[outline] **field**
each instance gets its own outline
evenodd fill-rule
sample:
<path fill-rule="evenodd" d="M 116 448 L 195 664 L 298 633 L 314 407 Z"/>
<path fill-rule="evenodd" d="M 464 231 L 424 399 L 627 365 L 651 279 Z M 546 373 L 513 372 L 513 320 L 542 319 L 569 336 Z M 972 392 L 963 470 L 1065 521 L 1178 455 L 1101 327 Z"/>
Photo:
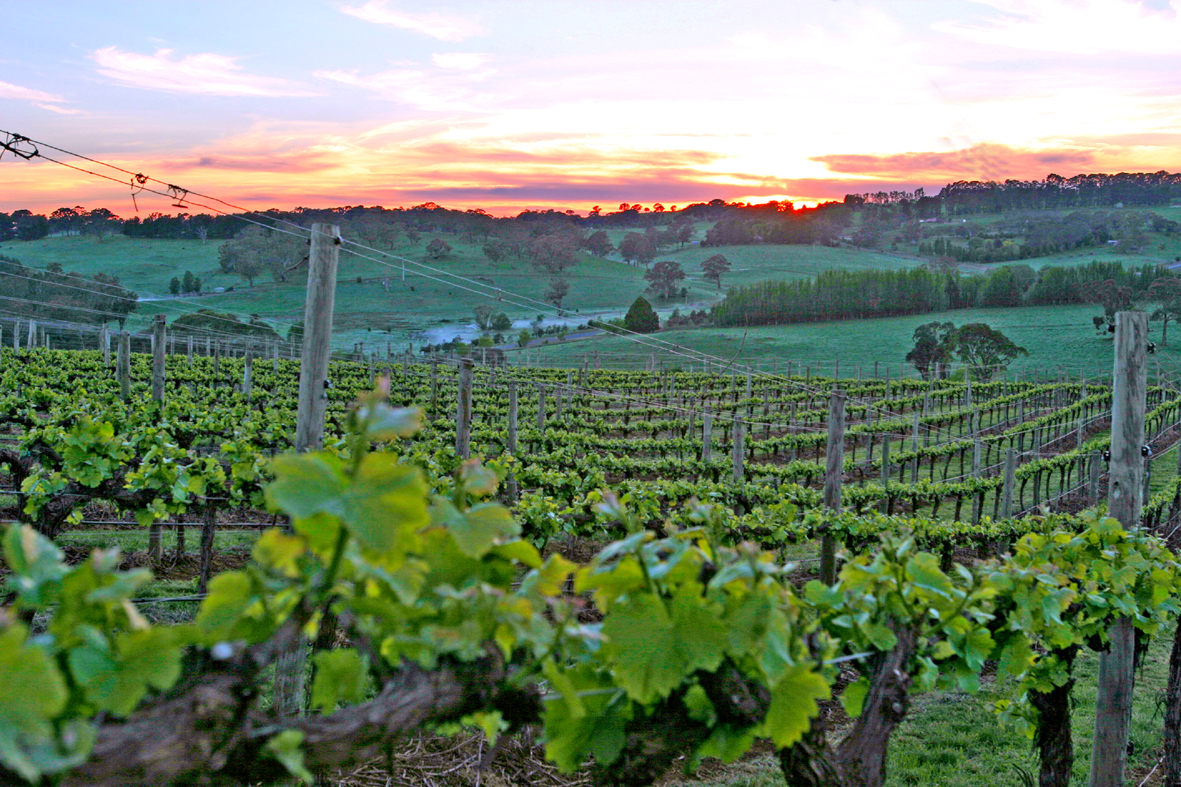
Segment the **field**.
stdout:
<path fill-rule="evenodd" d="M 834 653 L 855 653 L 873 644 L 845 635 L 833 601 L 787 589 L 818 578 L 819 533 L 833 534 L 848 552 L 842 560 L 899 560 L 896 533 L 907 531 L 930 556 L 930 578 L 889 591 L 939 606 L 928 582 L 959 588 L 964 576 L 1021 575 L 1010 557 L 1021 535 L 1094 526 L 1080 511 L 1095 453 L 1107 445 L 1111 391 L 1101 384 L 1019 381 L 984 383 L 861 380 L 669 372 L 480 368 L 474 370 L 470 451 L 504 480 L 495 491 L 456 456 L 455 404 L 461 380 L 449 364 L 396 366 L 388 387 L 392 405 L 418 404 L 431 416 L 416 435 L 395 412 L 357 428 L 348 404 L 370 384 L 365 365 L 334 363 L 328 410 L 328 454 L 272 465 L 269 457 L 286 451 L 295 419 L 296 362 L 254 362 L 249 396 L 243 390 L 243 359 L 169 356 L 164 411 L 148 399 L 149 358 L 132 359 L 130 402 L 121 402 L 116 376 L 96 352 L 4 349 L 0 370 L 10 394 L 2 403 L 5 512 L 51 538 L 75 564 L 93 547 L 120 545 L 127 554 L 122 566 L 151 566 L 160 578 L 148 586 L 114 584 L 159 628 L 190 619 L 197 605 L 228 604 L 242 581 L 217 578 L 248 564 L 278 592 L 321 593 L 319 562 L 333 550 L 315 531 L 334 515 L 367 546 L 349 552 L 349 564 L 364 572 L 376 534 L 361 520 L 331 501 L 336 493 L 307 474 L 293 484 L 286 474 L 336 466 L 342 480 L 357 472 L 339 460 L 359 450 L 349 429 L 370 429 L 381 443 L 365 462 L 384 462 L 390 481 L 420 472 L 440 521 L 413 538 L 449 538 L 487 563 L 528 558 L 528 549 L 565 555 L 585 578 L 607 571 L 594 597 L 607 611 L 605 631 L 625 642 L 608 595 L 636 579 L 627 565 L 591 556 L 630 549 L 622 539 L 648 526 L 661 534 L 648 555 L 655 598 L 681 598 L 675 588 L 699 575 L 675 567 L 699 558 L 676 533 L 710 533 L 712 559 L 733 567 L 736 592 L 751 564 L 736 543 L 752 539 L 768 560 L 794 563 L 775 596 L 796 614 L 815 617 Z M 1016 766 L 1037 772 L 1025 738 L 998 724 L 988 703 L 1022 694 L 1020 674 L 979 673 L 1002 654 L 983 651 L 966 661 L 936 647 L 927 654 L 948 683 L 933 692 L 914 692 L 913 710 L 890 746 L 890 784 L 1016 784 Z M 1181 403 L 1173 390 L 1150 389 L 1148 431 L 1157 452 L 1145 525 L 1162 530 L 1181 516 L 1174 444 Z M 477 604 L 464 614 L 474 621 L 490 613 L 475 590 L 412 598 L 403 586 L 381 611 L 363 605 L 355 613 L 368 622 L 352 636 L 400 621 L 446 621 L 450 604 Z M 823 513 L 828 391 L 838 385 L 850 394 L 843 477 L 845 516 Z M 1133 732 L 1138 773 L 1150 769 L 1160 749 L 1153 694 L 1164 682 L 1164 634 L 1154 643 L 1154 662 L 1140 680 Z M 1094 699 L 1094 656 L 1083 653 L 1075 667 L 1076 777 L 1087 768 L 1088 712 Z M 484 578 L 527 604 L 538 575 L 511 561 Z M 710 764 L 708 778 L 777 784 L 774 768 L 755 756 L 728 770 Z M 436 548 L 420 557 L 434 565 L 432 583 L 473 565 L 451 548 Z M 1045 554 L 1039 572 L 1084 570 L 1066 551 Z M 1009 447 L 1019 452 L 1013 487 L 1005 486 L 997 460 Z M 1055 508 L 1060 517 L 992 517 L 1011 504 L 1014 514 Z M 843 598 L 872 619 L 876 595 Z M 926 621 L 924 643 L 960 636 Z M 1001 615 L 990 594 L 972 598 L 971 609 Z M 291 523 L 286 536 L 243 526 Z M 511 635 L 523 643 L 549 635 L 524 627 Z M 308 570 L 295 571 L 286 551 L 299 547 Z M 883 443 L 889 438 L 894 447 L 881 485 Z M 580 622 L 566 637 L 601 636 Z M 979 477 L 973 478 L 973 442 L 982 446 Z M 486 512 L 504 504 L 515 525 Z M 269 637 L 265 628 L 237 630 L 240 637 Z M 510 552 L 487 552 L 501 542 L 520 544 Z M 185 546 L 177 543 L 178 524 L 189 524 Z M 848 677 L 824 676 L 839 691 Z M 85 603 L 123 603 L 109 594 Z M 847 725 L 834 720 L 833 736 L 847 733 Z M 395 497 L 387 505 L 408 506 L 409 498 Z M 481 542 L 487 527 L 502 535 Z M 1158 571 L 1175 571 L 1170 555 Z M 1077 446 L 1080 420 L 1087 444 Z M 954 624 L 980 626 L 981 617 Z"/>
<path fill-rule="evenodd" d="M 872 376 L 875 363 L 882 377 L 889 367 L 891 377 L 917 376 L 916 370 L 903 359 L 914 344 L 912 335 L 915 328 L 931 321 L 950 321 L 958 325 L 974 322 L 985 322 L 1031 352 L 1029 357 L 1018 357 L 1010 367 L 1010 376 L 1038 371 L 1092 379 L 1110 376 L 1112 368 L 1112 340 L 1097 334 L 1090 319 L 1102 310 L 1086 305 L 997 309 L 969 309 L 903 317 L 743 328 L 706 328 L 663 331 L 652 336 L 652 347 L 620 337 L 604 336 L 589 341 L 572 341 L 529 349 L 530 362 L 561 366 L 577 366 L 597 352 L 605 368 L 644 369 L 652 352 L 664 365 L 687 368 L 693 361 L 663 349 L 662 341 L 720 358 L 737 366 L 754 365 L 763 370 L 785 370 L 789 360 L 795 369 L 811 366 L 813 374 L 831 375 L 838 360 L 842 374 Z M 1150 322 L 1150 336 L 1159 346 L 1150 363 L 1151 375 L 1174 380 L 1181 369 L 1181 336 L 1173 329 L 1168 347 L 1161 344 L 1161 323 Z"/>
<path fill-rule="evenodd" d="M 911 317 L 739 329 L 671 329 L 639 341 L 603 334 L 508 352 L 508 365 L 460 370 L 458 358 L 383 362 L 386 348 L 465 337 L 480 297 L 407 270 L 342 254 L 333 346 L 377 353 L 376 366 L 334 360 L 328 378 L 325 453 L 292 455 L 299 362 L 227 355 L 166 358 L 164 405 L 150 401 L 151 359 L 132 356 L 127 394 L 98 352 L 0 348 L 0 513 L 28 529 L 5 542 L 6 572 L 21 575 L 17 604 L 39 632 L 58 616 L 87 610 L 86 646 L 30 639 L 21 648 L 47 647 L 72 700 L 44 718 L 52 731 L 81 719 L 116 735 L 135 725 L 106 724 L 107 714 L 147 713 L 143 692 L 106 706 L 91 663 L 70 648 L 95 649 L 124 676 L 142 668 L 130 637 L 155 638 L 158 659 L 223 659 L 222 642 L 266 656 L 261 670 L 237 668 L 233 703 L 246 702 L 270 754 L 246 754 L 298 774 L 296 762 L 345 778 L 347 771 L 279 731 L 341 717 L 426 671 L 438 679 L 455 666 L 484 710 L 439 716 L 445 731 L 384 744 L 411 765 L 422 747 L 480 761 L 484 730 L 505 728 L 501 690 L 545 693 L 526 714 L 537 735 L 510 745 L 532 774 L 629 781 L 618 769 L 695 752 L 710 755 L 696 784 L 771 786 L 785 780 L 770 740 L 791 749 L 811 716 L 831 741 L 856 734 L 857 697 L 890 682 L 874 665 L 898 657 L 913 680 L 900 703 L 910 711 L 888 742 L 888 785 L 1006 785 L 1037 781 L 1059 787 L 1085 783 L 1098 681 L 1091 631 L 1106 632 L 1120 604 L 1157 632 L 1137 684 L 1129 767 L 1138 784 L 1162 757 L 1159 705 L 1181 591 L 1181 566 L 1167 550 L 1181 517 L 1180 334 L 1149 358 L 1146 438 L 1153 451 L 1140 533 L 1128 534 L 1094 517 L 1108 479 L 1102 452 L 1110 447 L 1112 340 L 1093 331 L 1094 305 L 961 311 Z M 302 283 L 242 282 L 217 270 L 216 244 L 112 238 L 52 238 L 0 248 L 34 268 L 56 263 L 77 273 L 114 272 L 141 294 L 166 292 L 168 280 L 191 269 L 215 295 L 144 301 L 132 322 L 206 308 L 261 316 L 283 329 L 303 315 Z M 720 250 L 732 261 L 722 287 L 847 269 L 907 269 L 919 260 L 849 248 L 766 246 L 686 249 L 664 252 L 689 272 L 684 300 L 657 304 L 662 313 L 708 306 L 720 292 L 700 276 L 699 262 Z M 993 380 L 921 380 L 903 361 L 919 324 L 986 322 L 1031 352 Z M 571 323 L 620 314 L 645 287 L 642 268 L 584 256 L 571 273 Z M 522 328 L 541 313 L 518 298 L 541 298 L 548 282 L 525 262 L 490 264 L 477 243 L 452 240 L 453 254 L 429 265 L 512 292 L 504 311 Z M 1072 774 L 1046 777 L 1047 748 L 1033 750 L 1022 731 L 1043 723 L 1022 710 L 1032 697 L 1066 712 L 1074 744 Z M 1075 689 L 1046 700 L 1041 676 L 1074 656 Z M 848 394 L 838 443 L 828 443 L 830 392 Z M 637 752 L 615 760 L 623 730 L 641 740 Z M 841 486 L 841 514 L 823 504 L 826 484 Z M 393 250 L 422 262 L 426 238 Z M 288 636 L 315 652 L 311 668 L 291 649 Z M 739 706 L 732 684 L 765 699 Z M 152 687 L 185 692 L 157 669 Z M 393 761 L 349 763 L 382 775 Z M 89 551 L 115 548 L 121 556 L 85 561 Z M 210 724 L 231 737 L 233 713 Z M 826 466 L 839 443 L 842 462 L 834 477 Z M 497 666 L 464 671 L 493 652 Z M 13 764 L 0 747 L 0 782 Z M 425 421 L 396 408 L 421 407 Z M 483 777 L 459 762 L 469 782 Z"/>

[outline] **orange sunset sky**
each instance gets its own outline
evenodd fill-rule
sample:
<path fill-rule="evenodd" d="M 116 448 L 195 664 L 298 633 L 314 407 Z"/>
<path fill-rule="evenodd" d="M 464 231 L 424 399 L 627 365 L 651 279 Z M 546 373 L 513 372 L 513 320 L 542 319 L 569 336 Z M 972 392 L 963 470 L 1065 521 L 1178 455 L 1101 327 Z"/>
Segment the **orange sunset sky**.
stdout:
<path fill-rule="evenodd" d="M 812 203 L 854 192 L 939 187 L 952 180 L 1030 178 L 1088 172 L 1181 170 L 1181 0 L 780 0 L 776 2 L 697 2 L 693 0 L 414 2 L 385 0 L 209 2 L 53 2 L 5 4 L 0 40 L 0 127 L 250 208 L 350 205 L 408 206 L 426 201 L 506 215 L 528 208 L 614 209 L 620 202 L 673 205 L 714 199 Z M 107 207 L 121 216 L 134 215 L 129 187 L 9 154 L 0 159 L 0 210 Z M 168 199 L 140 196 L 139 211 L 170 210 Z"/>

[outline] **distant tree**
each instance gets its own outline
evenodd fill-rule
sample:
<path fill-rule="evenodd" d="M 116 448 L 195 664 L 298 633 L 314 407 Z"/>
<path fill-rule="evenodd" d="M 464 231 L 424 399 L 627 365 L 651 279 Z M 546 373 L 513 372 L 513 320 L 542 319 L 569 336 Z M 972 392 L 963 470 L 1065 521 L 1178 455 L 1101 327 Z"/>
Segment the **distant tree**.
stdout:
<path fill-rule="evenodd" d="M 448 242 L 435 236 L 427 245 L 426 249 L 428 256 L 432 259 L 439 259 L 451 253 L 452 248 Z"/>
<path fill-rule="evenodd" d="M 659 319 L 649 302 L 641 296 L 636 298 L 624 318 L 624 326 L 627 330 L 639 333 L 650 333 L 659 329 Z"/>
<path fill-rule="evenodd" d="M 594 256 L 599 257 L 606 257 L 615 250 L 610 241 L 609 237 L 605 231 L 600 230 L 591 234 L 586 240 L 584 244 L 588 252 Z"/>
<path fill-rule="evenodd" d="M 180 295 L 182 290 L 182 284 L 180 278 L 173 276 L 169 283 L 169 291 L 173 296 Z"/>
<path fill-rule="evenodd" d="M 1008 367 L 1018 356 L 1029 356 L 1028 350 L 1015 344 L 999 330 L 992 329 L 989 325 L 982 323 L 971 323 L 962 326 L 955 331 L 955 351 L 958 358 L 971 368 L 974 379 L 988 380 L 999 371 Z"/>
<path fill-rule="evenodd" d="M 196 278 L 190 270 L 186 270 L 181 285 L 181 292 L 185 294 L 195 292 L 194 286 Z"/>
<path fill-rule="evenodd" d="M 1133 292 L 1130 287 L 1121 285 L 1111 278 L 1103 281 L 1092 281 L 1079 286 L 1080 294 L 1085 302 L 1100 304 L 1104 310 L 1104 315 L 1092 317 L 1092 321 L 1097 331 L 1109 333 L 1114 332 L 1116 312 L 1129 310 L 1133 302 Z"/>
<path fill-rule="evenodd" d="M 662 260 L 655 263 L 649 271 L 644 276 L 645 280 L 649 281 L 652 288 L 661 293 L 662 297 L 666 299 L 671 298 L 676 289 L 685 278 L 685 273 L 678 262 L 666 260 Z"/>
<path fill-rule="evenodd" d="M 639 233 L 627 233 L 619 244 L 618 250 L 623 259 L 629 263 L 637 263 L 646 266 L 656 257 L 656 251 L 652 243 Z"/>
<path fill-rule="evenodd" d="M 545 301 L 554 304 L 560 315 L 562 308 L 562 303 L 569 291 L 569 284 L 564 278 L 556 277 L 550 281 L 549 287 L 544 296 Z"/>
<path fill-rule="evenodd" d="M 1162 321 L 1162 345 L 1167 346 L 1167 328 L 1169 321 L 1181 321 L 1181 277 L 1169 276 L 1157 280 L 1148 288 L 1148 298 L 1159 298 L 1161 302 L 1157 309 L 1152 312 L 1150 319 Z"/>
<path fill-rule="evenodd" d="M 504 332 L 512 329 L 512 321 L 505 313 L 501 312 L 494 316 L 491 322 L 491 330 L 499 332 Z"/>
<path fill-rule="evenodd" d="M 534 239 L 529 246 L 529 256 L 533 264 L 540 270 L 556 276 L 561 274 L 576 264 L 578 260 L 577 246 L 572 237 L 564 234 L 548 234 Z"/>
<path fill-rule="evenodd" d="M 499 263 L 506 259 L 512 252 L 513 244 L 505 239 L 499 238 L 491 238 L 483 245 L 482 250 L 486 258 L 495 263 Z"/>
<path fill-rule="evenodd" d="M 239 274 L 252 287 L 257 277 L 269 272 L 276 281 L 286 281 L 289 274 L 306 255 L 306 246 L 297 238 L 286 233 L 279 233 L 253 226 L 243 230 L 235 237 L 222 243 L 218 251 L 218 261 L 222 272 Z"/>
<path fill-rule="evenodd" d="M 953 357 L 956 330 L 953 323 L 935 321 L 919 326 L 913 333 L 914 346 L 906 355 L 905 360 L 915 366 L 924 380 L 934 379 L 940 364 L 946 365 Z"/>
<path fill-rule="evenodd" d="M 720 291 L 720 283 L 722 275 L 729 272 L 731 268 L 730 262 L 724 255 L 719 253 L 711 256 L 702 262 L 701 266 L 706 278 L 715 281 L 718 290 Z"/>
<path fill-rule="evenodd" d="M 83 217 L 82 231 L 86 234 L 95 236 L 100 242 L 121 223 L 119 217 L 106 208 L 96 208 L 86 213 Z"/>
<path fill-rule="evenodd" d="M 517 340 L 518 347 L 526 347 L 532 339 L 532 335 L 529 330 L 525 329 L 520 331 Z"/>
<path fill-rule="evenodd" d="M 492 319 L 495 314 L 495 310 L 490 306 L 485 304 L 481 304 L 474 307 L 474 315 L 477 326 L 481 332 L 486 332 L 490 330 Z"/>
<path fill-rule="evenodd" d="M 202 289 L 202 280 L 198 277 L 194 276 L 193 281 L 191 292 L 194 293 L 200 293 Z"/>
<path fill-rule="evenodd" d="M 45 216 L 33 214 L 23 210 L 24 215 L 17 216 L 23 211 L 16 211 L 13 215 L 16 219 L 16 239 L 24 241 L 38 240 L 47 237 L 49 230 L 49 224 Z"/>
<path fill-rule="evenodd" d="M 681 247 L 693 240 L 695 234 L 695 230 L 692 224 L 688 223 L 684 223 L 676 226 L 676 238 Z"/>

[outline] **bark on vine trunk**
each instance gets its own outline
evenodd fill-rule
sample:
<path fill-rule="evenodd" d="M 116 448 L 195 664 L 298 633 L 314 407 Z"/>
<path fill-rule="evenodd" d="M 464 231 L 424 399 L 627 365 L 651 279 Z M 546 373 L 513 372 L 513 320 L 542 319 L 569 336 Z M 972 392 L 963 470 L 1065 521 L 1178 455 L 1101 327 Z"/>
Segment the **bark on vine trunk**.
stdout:
<path fill-rule="evenodd" d="M 1072 671 L 1077 647 L 1053 652 L 1065 665 L 1068 678 L 1065 683 L 1049 692 L 1032 691 L 1029 695 L 1031 703 L 1039 712 L 1039 721 L 1035 745 L 1039 752 L 1040 760 L 1039 787 L 1068 787 L 1074 762 L 1070 700 L 1074 682 Z"/>
<path fill-rule="evenodd" d="M 780 766 L 788 785 L 795 787 L 881 787 L 886 778 L 886 758 L 890 736 L 905 716 L 909 706 L 909 692 L 912 680 L 907 668 L 916 648 L 916 632 L 910 628 L 892 626 L 898 642 L 891 651 L 881 656 L 870 668 L 870 688 L 861 714 L 834 752 L 825 739 L 822 721 L 814 720 L 812 726 L 799 743 L 780 751 Z"/>
<path fill-rule="evenodd" d="M 1163 742 L 1165 773 L 1164 787 L 1181 787 L 1181 625 L 1178 625 L 1174 635 L 1174 640 L 1169 663 L 1169 673 L 1165 703 Z"/>

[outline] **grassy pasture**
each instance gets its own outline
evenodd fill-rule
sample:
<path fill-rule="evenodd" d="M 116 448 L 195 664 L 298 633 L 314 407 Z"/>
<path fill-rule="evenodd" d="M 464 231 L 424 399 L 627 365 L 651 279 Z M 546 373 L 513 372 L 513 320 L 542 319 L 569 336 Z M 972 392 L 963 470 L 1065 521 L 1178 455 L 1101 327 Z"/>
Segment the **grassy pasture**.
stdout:
<path fill-rule="evenodd" d="M 1112 374 L 1112 341 L 1095 333 L 1090 318 L 1102 310 L 1090 305 L 1057 306 L 959 310 L 912 316 L 759 327 L 685 329 L 659 332 L 654 338 L 741 364 L 756 364 L 769 371 L 774 360 L 781 371 L 786 361 L 811 365 L 813 374 L 833 374 L 835 359 L 840 362 L 842 376 L 849 376 L 860 365 L 863 374 L 872 375 L 875 360 L 882 375 L 888 363 L 895 378 L 901 365 L 910 376 L 916 373 L 903 359 L 913 345 L 913 329 L 931 321 L 951 321 L 958 325 L 973 322 L 986 322 L 1029 350 L 1031 355 L 1013 362 L 1012 371 L 1063 367 L 1069 374 L 1093 377 Z M 662 353 L 624 337 L 606 336 L 590 340 L 555 344 L 529 351 L 541 364 L 580 365 L 584 355 L 599 351 L 604 367 L 642 368 L 651 352 Z M 1151 362 L 1150 379 L 1155 380 L 1158 367 L 1163 379 L 1181 376 L 1181 330 L 1172 325 L 1169 347 L 1159 347 Z M 1150 337 L 1159 344 L 1161 337 L 1161 323 L 1150 322 Z M 662 360 L 673 365 L 688 362 L 666 354 Z"/>

